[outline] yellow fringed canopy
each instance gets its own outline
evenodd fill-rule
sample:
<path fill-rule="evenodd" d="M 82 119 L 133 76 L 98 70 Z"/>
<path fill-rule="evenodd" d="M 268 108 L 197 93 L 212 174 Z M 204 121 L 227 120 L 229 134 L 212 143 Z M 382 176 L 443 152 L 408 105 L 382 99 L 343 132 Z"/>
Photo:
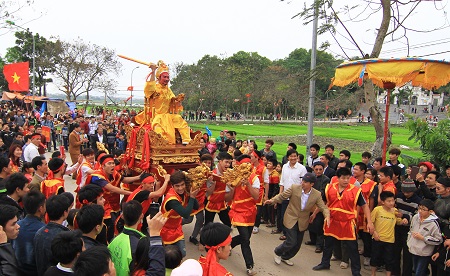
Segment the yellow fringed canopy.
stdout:
<path fill-rule="evenodd" d="M 394 83 L 396 87 L 400 87 L 410 82 L 414 86 L 419 86 L 429 90 L 438 88 L 450 82 L 450 62 L 416 58 L 400 58 L 396 59 L 370 59 L 345 62 L 339 65 L 336 70 L 335 75 L 330 86 L 345 86 L 356 81 L 362 84 L 362 78 L 368 78 L 372 80 L 374 84 L 382 88 L 384 83 Z"/>

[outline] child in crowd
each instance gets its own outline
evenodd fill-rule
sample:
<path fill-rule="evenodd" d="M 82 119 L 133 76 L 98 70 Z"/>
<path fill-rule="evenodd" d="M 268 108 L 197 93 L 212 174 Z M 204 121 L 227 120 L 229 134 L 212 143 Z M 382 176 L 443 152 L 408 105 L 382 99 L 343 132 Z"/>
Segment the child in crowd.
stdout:
<path fill-rule="evenodd" d="M 427 268 L 436 245 L 439 245 L 442 241 L 442 236 L 439 225 L 437 216 L 433 213 L 434 209 L 434 202 L 428 199 L 424 199 L 419 203 L 418 213 L 412 218 L 410 230 L 408 234 L 407 242 L 409 250 L 412 255 L 415 274 L 417 276 L 425 276 L 427 273 Z"/>
<path fill-rule="evenodd" d="M 208 145 L 207 143 L 207 148 L 211 155 L 214 157 L 215 152 L 217 151 L 216 138 L 212 137 L 213 138 L 210 138 Z"/>
<path fill-rule="evenodd" d="M 34 169 L 31 162 L 24 162 L 23 164 L 22 171 L 27 179 L 31 182 L 31 181 L 33 177 Z"/>
<path fill-rule="evenodd" d="M 116 147 L 121 150 L 125 152 L 126 150 L 126 142 L 124 138 L 124 136 L 121 132 L 119 135 L 119 136 L 116 141 Z"/>
<path fill-rule="evenodd" d="M 249 150 L 248 149 L 248 140 L 243 140 L 242 142 L 242 146 L 238 149 L 243 153 L 241 154 L 248 154 Z"/>
<path fill-rule="evenodd" d="M 383 191 L 380 195 L 381 206 L 378 206 L 374 208 L 371 214 L 371 218 L 375 228 L 373 235 L 371 260 L 370 261 L 372 276 L 376 275 L 377 267 L 381 266 L 384 262 L 386 269 L 386 275 L 391 275 L 394 261 L 393 257 L 395 237 L 395 224 L 401 224 L 406 225 L 409 221 L 405 218 L 399 218 L 395 216 L 397 211 L 394 207 L 395 203 L 395 195 L 389 191 Z"/>

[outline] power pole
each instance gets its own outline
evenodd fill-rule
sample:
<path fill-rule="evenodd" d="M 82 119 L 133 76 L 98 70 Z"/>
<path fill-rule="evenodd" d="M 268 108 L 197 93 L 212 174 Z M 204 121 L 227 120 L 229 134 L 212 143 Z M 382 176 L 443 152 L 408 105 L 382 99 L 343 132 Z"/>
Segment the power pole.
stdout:
<path fill-rule="evenodd" d="M 318 1 L 314 0 L 315 10 L 314 14 L 313 27 L 312 39 L 311 60 L 310 78 L 309 95 L 308 121 L 307 143 L 306 148 L 306 157 L 310 155 L 309 150 L 310 145 L 312 144 L 313 138 L 314 111 L 315 89 L 315 73 L 316 65 L 317 45 L 317 41 L 318 19 Z"/>

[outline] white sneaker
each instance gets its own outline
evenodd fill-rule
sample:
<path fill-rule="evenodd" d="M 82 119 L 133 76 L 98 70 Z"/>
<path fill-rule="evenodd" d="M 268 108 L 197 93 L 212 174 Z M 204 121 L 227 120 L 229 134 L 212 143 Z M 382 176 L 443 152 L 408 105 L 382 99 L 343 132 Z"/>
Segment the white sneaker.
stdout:
<path fill-rule="evenodd" d="M 343 269 L 347 269 L 349 265 L 349 264 L 345 262 L 341 262 L 340 264 L 340 268 Z"/>
<path fill-rule="evenodd" d="M 277 265 L 281 264 L 282 259 L 280 258 L 282 257 L 275 254 L 274 257 L 274 261 Z"/>
<path fill-rule="evenodd" d="M 259 228 L 255 226 L 254 225 L 252 233 L 255 234 L 259 233 Z"/>
<path fill-rule="evenodd" d="M 252 275 L 256 275 L 258 273 L 252 268 L 250 268 L 246 270 L 247 274 L 247 275 L 252 276 Z"/>
<path fill-rule="evenodd" d="M 288 260 L 282 259 L 281 260 L 281 261 L 290 266 L 293 266 L 294 264 L 291 260 L 287 259 Z"/>
<path fill-rule="evenodd" d="M 368 257 L 364 257 L 364 260 L 363 265 L 366 266 L 370 266 L 370 258 Z"/>

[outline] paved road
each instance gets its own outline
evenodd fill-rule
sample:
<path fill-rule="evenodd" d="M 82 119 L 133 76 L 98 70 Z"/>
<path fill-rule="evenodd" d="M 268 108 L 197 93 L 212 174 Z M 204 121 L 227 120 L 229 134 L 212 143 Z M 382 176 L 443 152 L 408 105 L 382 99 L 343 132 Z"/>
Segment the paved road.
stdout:
<path fill-rule="evenodd" d="M 280 244 L 279 235 L 274 235 L 270 234 L 271 228 L 266 228 L 265 225 L 261 225 L 259 234 L 252 235 L 251 240 L 251 246 L 255 263 L 255 268 L 258 273 L 257 275 L 266 276 L 310 275 L 314 276 L 333 275 L 351 275 L 351 269 L 341 269 L 338 262 L 331 262 L 331 270 L 317 272 L 312 270 L 312 267 L 320 263 L 322 255 L 314 252 L 315 247 L 309 246 L 303 244 L 298 254 L 292 259 L 294 266 L 290 267 L 283 263 L 276 265 L 273 260 L 273 249 Z M 234 276 L 246 275 L 244 260 L 239 246 L 233 249 L 232 254 L 228 260 L 222 262 L 223 266 L 227 268 Z M 200 255 L 205 251 L 199 251 L 198 247 L 186 241 L 187 254 L 187 258 L 191 258 L 198 259 Z M 74 192 L 76 186 L 75 181 L 68 176 L 64 176 L 66 191 Z M 192 232 L 195 223 L 183 226 L 183 230 L 187 238 Z M 362 275 L 370 275 L 369 271 L 362 269 Z M 66 157 L 66 161 L 70 166 L 71 162 L 70 157 Z M 47 161 L 51 157 L 51 153 L 46 153 Z M 309 236 L 306 232 L 304 241 L 309 240 Z M 231 235 L 236 235 L 238 230 L 234 229 Z"/>

